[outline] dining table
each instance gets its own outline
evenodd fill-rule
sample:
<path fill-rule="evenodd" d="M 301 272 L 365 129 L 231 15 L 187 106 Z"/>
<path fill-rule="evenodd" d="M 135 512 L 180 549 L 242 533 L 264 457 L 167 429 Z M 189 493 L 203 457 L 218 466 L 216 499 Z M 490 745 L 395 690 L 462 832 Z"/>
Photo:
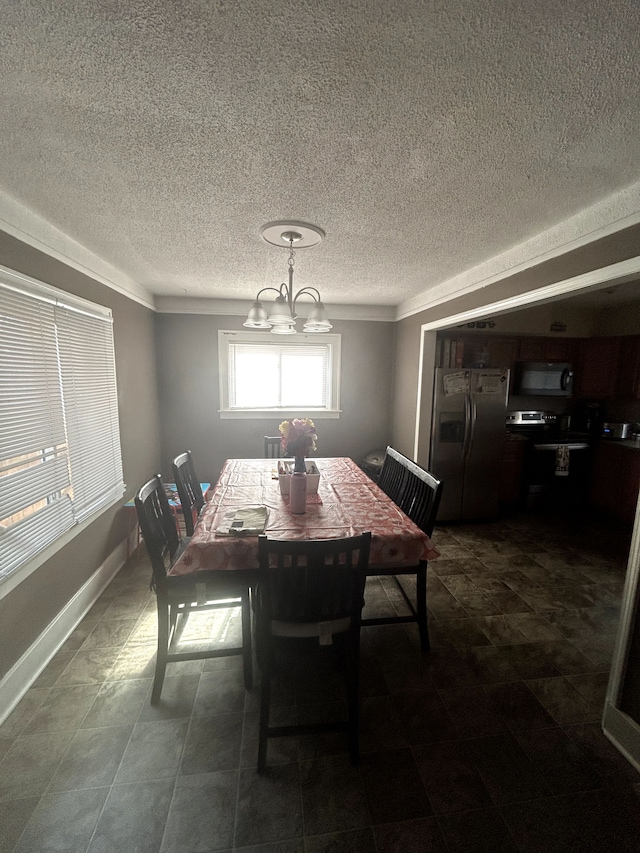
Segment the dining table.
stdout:
<path fill-rule="evenodd" d="M 168 573 L 172 576 L 189 575 L 202 572 L 235 572 L 253 587 L 258 577 L 258 535 L 245 533 L 229 536 L 229 516 L 237 509 L 254 506 L 266 507 L 267 517 L 264 532 L 269 538 L 284 540 L 330 539 L 354 536 L 369 531 L 372 535 L 367 576 L 416 575 L 416 598 L 414 603 L 398 581 L 410 613 L 363 618 L 362 625 L 417 622 L 423 649 L 429 648 L 426 603 L 426 571 L 428 562 L 439 557 L 435 544 L 353 460 L 347 457 L 313 458 L 320 475 L 316 493 L 307 495 L 305 513 L 293 514 L 289 506 L 289 496 L 280 489 L 277 459 L 229 459 L 225 461 L 218 480 L 201 512 L 193 534 L 182 554 Z"/>

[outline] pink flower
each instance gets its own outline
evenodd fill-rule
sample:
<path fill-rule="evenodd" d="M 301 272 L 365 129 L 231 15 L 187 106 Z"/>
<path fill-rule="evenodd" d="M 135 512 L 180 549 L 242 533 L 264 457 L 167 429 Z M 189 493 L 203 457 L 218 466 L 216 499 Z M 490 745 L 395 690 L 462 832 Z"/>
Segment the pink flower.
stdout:
<path fill-rule="evenodd" d="M 283 450 L 293 456 L 303 456 L 312 450 L 316 450 L 316 442 L 317 438 L 314 422 L 308 418 L 303 419 L 296 418 L 283 421 L 279 426 L 279 430 L 282 435 L 282 444 Z"/>

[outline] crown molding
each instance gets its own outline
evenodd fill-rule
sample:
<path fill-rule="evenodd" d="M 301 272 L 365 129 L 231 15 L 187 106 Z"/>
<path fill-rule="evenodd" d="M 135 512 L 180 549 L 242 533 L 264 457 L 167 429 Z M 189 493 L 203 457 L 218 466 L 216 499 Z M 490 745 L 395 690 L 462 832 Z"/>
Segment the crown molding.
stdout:
<path fill-rule="evenodd" d="M 251 300 L 227 300 L 202 297 L 155 296 L 155 310 L 160 313 L 202 314 L 245 317 L 251 304 Z M 379 322 L 394 322 L 396 318 L 395 306 L 330 304 L 327 309 L 331 320 L 357 320 Z M 304 317 L 304 305 L 300 305 L 301 311 L 300 317 Z"/>
<path fill-rule="evenodd" d="M 4 192 L 0 190 L 0 230 L 28 245 L 148 308 L 153 309 L 153 296 L 147 289 L 51 224 L 38 214 Z"/>
<path fill-rule="evenodd" d="M 416 296 L 402 302 L 397 308 L 396 319 L 400 320 L 468 294 L 547 261 L 562 255 L 629 227 L 640 223 L 640 181 L 580 212 L 574 216 L 522 243 L 515 246 Z"/>

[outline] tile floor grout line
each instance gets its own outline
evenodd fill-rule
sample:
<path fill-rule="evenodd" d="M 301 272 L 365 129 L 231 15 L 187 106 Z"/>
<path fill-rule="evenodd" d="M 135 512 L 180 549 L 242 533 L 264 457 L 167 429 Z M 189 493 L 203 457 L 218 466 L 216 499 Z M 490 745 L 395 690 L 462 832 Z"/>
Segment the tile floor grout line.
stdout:
<path fill-rule="evenodd" d="M 247 711 L 247 690 L 245 686 L 244 693 L 242 731 L 240 742 L 238 761 L 236 789 L 236 797 L 234 819 L 232 839 L 232 850 L 236 849 L 237 832 L 238 824 L 238 816 L 240 800 L 241 776 L 243 765 L 242 761 L 246 735 L 246 726 L 245 726 Z M 252 629 L 252 655 L 254 654 L 255 646 Z M 253 668 L 254 681 L 255 679 L 255 665 Z M 255 683 L 252 683 L 252 690 L 255 690 Z"/>
<path fill-rule="evenodd" d="M 163 830 L 158 847 L 158 853 L 163 849 L 168 824 L 171 811 L 171 806 L 177 789 L 185 751 L 193 718 L 193 704 L 191 711 L 180 756 L 176 770 L 171 797 L 169 801 L 165 818 Z M 197 688 L 194 697 L 194 705 L 197 694 Z M 202 672 L 198 680 L 198 688 L 200 683 L 200 679 Z M 140 712 L 142 715 L 143 702 Z"/>
<path fill-rule="evenodd" d="M 135 725 L 132 725 L 130 735 L 117 768 L 115 770 L 113 779 L 106 796 L 85 850 L 85 853 L 89 853 L 90 848 L 98 828 L 101 819 L 114 786 L 118 770 L 122 763 L 126 749 L 132 738 Z M 90 707 L 87 711 L 76 731 L 82 730 L 82 724 L 86 719 L 91 709 L 100 695 L 103 688 L 107 681 L 105 679 L 99 689 Z M 111 672 L 112 667 L 108 672 Z"/>

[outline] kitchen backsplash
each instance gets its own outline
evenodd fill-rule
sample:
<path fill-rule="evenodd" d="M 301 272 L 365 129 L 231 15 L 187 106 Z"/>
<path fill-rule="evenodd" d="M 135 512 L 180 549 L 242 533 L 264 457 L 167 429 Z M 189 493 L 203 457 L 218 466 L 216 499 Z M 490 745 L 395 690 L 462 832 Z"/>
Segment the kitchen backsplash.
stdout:
<path fill-rule="evenodd" d="M 572 398 L 534 397 L 510 395 L 508 403 L 508 410 L 541 410 L 554 413 L 560 416 L 566 414 L 573 415 L 575 410 L 579 403 Z M 640 401 L 624 400 L 607 400 L 602 403 L 601 412 L 601 420 L 620 422 L 640 423 Z"/>
<path fill-rule="evenodd" d="M 565 397 L 560 398 L 545 396 L 536 397 L 534 396 L 521 396 L 513 394 L 509 396 L 508 405 L 508 410 L 541 410 L 554 413 L 559 415 L 566 414 L 571 414 L 574 406 L 574 399 Z"/>
<path fill-rule="evenodd" d="M 604 402 L 604 406 L 607 420 L 611 421 L 622 422 L 626 421 L 631 422 L 640 422 L 640 401 L 618 400 L 613 400 Z"/>

